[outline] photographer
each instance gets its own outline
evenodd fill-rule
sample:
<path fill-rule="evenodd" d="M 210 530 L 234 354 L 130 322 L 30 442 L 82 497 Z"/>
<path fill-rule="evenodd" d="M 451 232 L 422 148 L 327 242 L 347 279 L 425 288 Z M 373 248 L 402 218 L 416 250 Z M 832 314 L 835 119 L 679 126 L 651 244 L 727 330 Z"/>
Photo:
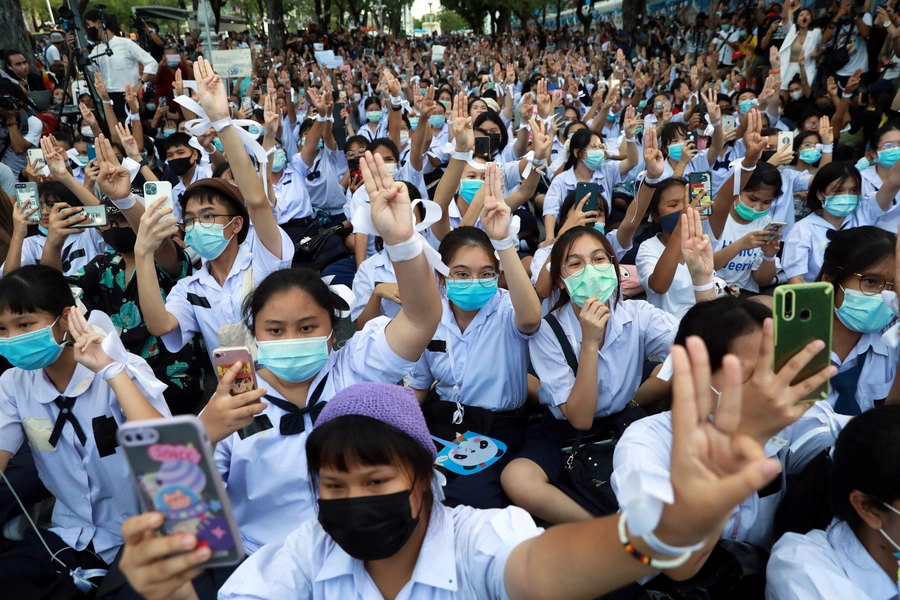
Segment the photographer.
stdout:
<path fill-rule="evenodd" d="M 36 147 L 39 142 L 42 131 L 42 121 L 35 116 L 29 115 L 26 119 L 23 115 L 26 104 L 26 95 L 20 85 L 8 78 L 2 78 L 0 82 L 0 163 L 4 164 L 12 170 L 14 176 L 17 180 L 20 172 L 26 167 L 26 154 L 28 149 Z"/>
<path fill-rule="evenodd" d="M 134 20 L 134 26 L 137 31 L 138 44 L 154 58 L 158 62 L 162 60 L 164 53 L 165 44 L 158 34 L 159 28 L 157 24 L 137 18 Z"/>
<path fill-rule="evenodd" d="M 97 9 L 86 11 L 84 16 L 85 32 L 89 40 L 94 44 L 89 51 L 90 58 L 103 77 L 117 117 L 125 118 L 125 83 L 134 86 L 146 82 L 157 83 L 158 62 L 136 43 L 128 38 L 118 36 L 119 26 L 117 19 L 114 15 L 108 15 Z M 112 50 L 112 56 L 107 55 L 107 49 Z M 144 71 L 139 70 L 142 64 Z"/>
<path fill-rule="evenodd" d="M 850 0 L 839 0 L 822 35 L 822 42 L 828 51 L 824 63 L 825 70 L 833 73 L 841 86 L 846 85 L 848 79 L 858 67 L 864 74 L 869 72 L 868 54 L 866 40 L 870 33 L 873 22 L 872 15 L 862 10 L 859 4 Z"/>

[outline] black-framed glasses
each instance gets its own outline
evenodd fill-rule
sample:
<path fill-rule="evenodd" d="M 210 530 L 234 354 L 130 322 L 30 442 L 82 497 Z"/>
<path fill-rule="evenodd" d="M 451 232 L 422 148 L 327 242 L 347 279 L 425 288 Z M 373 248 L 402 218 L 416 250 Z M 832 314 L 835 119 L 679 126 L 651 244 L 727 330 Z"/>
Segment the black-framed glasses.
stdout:
<path fill-rule="evenodd" d="M 859 288 L 862 293 L 868 295 L 879 295 L 883 290 L 891 291 L 895 291 L 895 283 L 886 281 L 881 275 L 868 273 L 868 274 L 853 273 L 859 277 Z"/>
<path fill-rule="evenodd" d="M 215 219 L 218 217 L 229 217 L 233 218 L 237 215 L 227 214 L 220 214 L 205 212 L 207 213 L 201 213 L 199 217 L 195 218 L 191 217 L 185 217 L 180 225 L 181 229 L 186 232 L 190 231 L 193 227 L 195 223 L 199 223 L 203 227 L 210 228 L 216 223 Z"/>
<path fill-rule="evenodd" d="M 490 287 L 499 280 L 499 274 L 493 271 L 486 271 L 476 276 L 466 272 L 462 272 L 450 275 L 448 278 L 456 282 L 457 287 L 464 289 L 470 287 L 473 283 L 477 283 L 483 287 Z"/>

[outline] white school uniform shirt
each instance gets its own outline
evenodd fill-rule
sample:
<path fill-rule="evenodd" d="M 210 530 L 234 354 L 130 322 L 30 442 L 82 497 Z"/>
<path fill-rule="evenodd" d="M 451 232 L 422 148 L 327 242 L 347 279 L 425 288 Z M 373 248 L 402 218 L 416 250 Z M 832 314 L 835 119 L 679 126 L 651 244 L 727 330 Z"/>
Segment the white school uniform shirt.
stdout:
<path fill-rule="evenodd" d="M 182 219 L 182 213 L 183 209 L 181 199 L 188 186 L 201 179 L 210 178 L 212 175 L 209 165 L 201 163 L 196 165 L 190 184 L 186 185 L 180 176 L 177 183 L 172 189 L 173 206 L 174 212 L 173 216 L 179 223 Z"/>
<path fill-rule="evenodd" d="M 198 331 L 203 337 L 212 362 L 212 352 L 218 347 L 218 329 L 223 325 L 242 323 L 243 283 L 243 272 L 252 265 L 254 288 L 274 271 L 290 267 L 293 259 L 294 246 L 287 234 L 279 228 L 282 258 L 275 257 L 256 236 L 255 232 L 250 232 L 245 242 L 241 244 L 224 286 L 220 286 L 210 272 L 208 263 L 203 264 L 194 274 L 178 281 L 166 298 L 166 310 L 177 319 L 179 326 L 162 337 L 162 341 L 171 352 L 179 351 Z"/>
<path fill-rule="evenodd" d="M 767 458 L 777 458 L 782 465 L 781 490 L 761 498 L 756 491 L 734 509 L 721 535 L 721 539 L 742 541 L 769 548 L 774 541 L 772 537 L 772 527 L 775 511 L 787 485 L 787 476 L 801 473 L 808 463 L 824 449 L 833 444 L 836 436 L 849 419 L 836 414 L 828 403 L 818 402 L 797 421 L 770 439 L 763 448 Z M 631 486 L 640 485 L 640 477 L 669 477 L 672 448 L 672 413 L 668 411 L 635 422 L 626 430 L 615 449 L 611 484 L 618 498 Z"/>
<path fill-rule="evenodd" d="M 436 501 L 433 505 L 427 531 L 410 581 L 400 590 L 396 600 L 508 600 L 504 579 L 505 567 L 512 550 L 521 543 L 542 533 L 525 510 L 513 506 L 503 509 L 481 510 L 466 506 L 447 507 Z M 283 545 L 268 545 L 242 563 L 219 591 L 219 600 L 281 600 L 285 598 L 301 598 L 311 600 L 383 600 L 382 595 L 367 572 L 363 562 L 352 558 L 337 545 L 316 519 L 312 519 L 288 536 Z"/>
<path fill-rule="evenodd" d="M 283 224 L 295 219 L 306 218 L 312 216 L 312 207 L 305 183 L 305 178 L 298 176 L 289 163 L 284 165 L 284 170 L 279 181 L 272 186 L 277 200 L 278 224 Z"/>
<path fill-rule="evenodd" d="M 312 207 L 323 210 L 332 215 L 341 214 L 346 203 L 345 191 L 340 184 L 340 180 L 347 167 L 345 155 L 341 152 L 322 148 L 318 152 L 311 166 L 306 164 L 299 152 L 292 157 L 290 163 L 296 177 L 302 181 L 306 188 Z"/>
<path fill-rule="evenodd" d="M 655 308 L 645 301 L 633 300 L 620 300 L 612 304 L 598 363 L 598 399 L 595 417 L 603 417 L 621 411 L 633 397 L 641 382 L 644 358 L 653 355 L 667 357 L 678 327 L 678 321 L 670 314 Z M 558 406 L 567 402 L 575 382 L 575 376 L 568 364 L 556 336 L 544 319 L 539 330 L 529 343 L 533 366 L 542 384 L 541 402 L 547 405 L 558 420 L 566 420 Z M 569 302 L 563 307 L 554 313 L 567 337 L 576 357 L 579 356 L 582 338 L 581 326 Z"/>
<path fill-rule="evenodd" d="M 787 227 L 782 231 L 782 240 L 786 239 L 795 224 L 795 211 L 794 194 L 808 191 L 809 184 L 814 175 L 810 172 L 787 168 L 779 169 L 782 181 L 781 194 L 773 202 L 769 213 L 774 221 L 787 223 Z"/>
<path fill-rule="evenodd" d="M 382 251 L 365 260 L 360 266 L 355 275 L 352 284 L 352 290 L 354 294 L 354 299 L 350 306 L 350 316 L 352 321 L 356 322 L 364 310 L 376 287 L 380 283 L 397 283 L 396 276 L 391 262 L 386 253 Z M 393 301 L 382 299 L 380 303 L 380 314 L 393 319 L 399 313 L 402 307 Z"/>
<path fill-rule="evenodd" d="M 738 285 L 741 289 L 759 293 L 759 286 L 752 274 L 762 265 L 764 255 L 760 247 L 742 251 L 721 268 L 716 271 L 717 276 L 723 279 L 726 283 Z M 768 213 L 746 224 L 739 224 L 730 213 L 719 239 L 713 244 L 716 252 L 734 243 L 750 233 L 764 229 L 773 219 Z"/>
<path fill-rule="evenodd" d="M 519 409 L 523 405 L 528 393 L 527 377 L 529 364 L 527 342 L 534 334 L 519 331 L 515 323 L 515 313 L 508 290 L 498 289 L 489 302 L 481 308 L 464 332 L 460 331 L 447 298 L 442 298 L 443 310 L 441 321 L 432 340 L 445 342 L 445 350 L 439 351 L 429 349 L 424 352 L 410 378 L 409 385 L 415 389 L 428 390 L 436 380 L 440 399 L 497 412 Z"/>
<path fill-rule="evenodd" d="M 303 433 L 285 436 L 280 434 L 280 419 L 287 413 L 269 402 L 262 414 L 267 414 L 273 428 L 241 439 L 237 432 L 217 444 L 215 450 L 215 459 L 227 490 L 246 551 L 251 554 L 266 544 L 282 544 L 287 535 L 309 519 L 316 520 L 315 501 L 310 486 L 306 461 L 306 440 L 313 424 L 309 414 L 304 415 L 305 429 Z M 400 357 L 391 348 L 385 335 L 385 328 L 391 321 L 383 316 L 368 322 L 363 330 L 353 335 L 340 350 L 332 351 L 326 363 L 309 384 L 310 395 L 327 375 L 319 402 L 326 402 L 341 390 L 361 382 L 377 382 L 395 384 L 403 379 L 416 365 Z M 285 399 L 268 385 L 270 395 Z"/>
<path fill-rule="evenodd" d="M 67 277 L 73 275 L 97 256 L 109 250 L 109 246 L 103 240 L 95 228 L 86 228 L 83 233 L 69 235 L 65 241 L 61 254 L 62 272 Z M 47 239 L 42 233 L 28 237 L 23 241 L 20 266 L 39 264 L 42 257 L 43 251 Z M 0 267 L 0 275 L 2 275 L 2 267 Z"/>
<path fill-rule="evenodd" d="M 561 173 L 553 179 L 545 196 L 543 212 L 543 216 L 552 215 L 558 218 L 560 209 L 567 195 L 576 189 L 578 181 L 574 167 Z M 612 193 L 614 186 L 622 181 L 620 170 L 621 161 L 607 160 L 599 168 L 594 171 L 590 181 L 600 184 L 600 193 L 607 203 L 607 215 L 611 210 Z"/>
<path fill-rule="evenodd" d="M 832 350 L 831 355 L 831 364 L 838 368 L 838 373 L 844 372 L 858 365 L 860 360 L 864 361 L 860 375 L 855 399 L 862 412 L 874 408 L 874 400 L 882 400 L 887 397 L 894 380 L 900 358 L 900 347 L 892 348 L 883 343 L 881 337 L 884 330 L 873 333 L 864 333 L 842 363 L 839 358 Z M 825 400 L 833 407 L 838 399 L 837 391 L 832 385 L 829 396 Z M 889 327 L 896 327 L 896 319 Z"/>
<path fill-rule="evenodd" d="M 382 126 L 382 122 L 386 123 L 385 115 L 382 116 L 382 120 L 377 123 L 370 123 L 365 116 L 365 111 L 362 111 L 362 118 L 363 124 L 356 133 L 366 138 L 370 142 L 377 138 L 386 137 L 387 125 Z M 374 132 L 370 127 L 374 125 Z M 384 131 L 384 135 L 382 135 L 382 128 Z"/>
<path fill-rule="evenodd" d="M 107 382 L 81 364 L 77 364 L 65 391 L 61 395 L 42 369 L 30 370 L 11 368 L 0 377 L 0 449 L 15 454 L 26 440 L 30 447 L 40 480 L 56 499 L 50 529 L 76 551 L 83 551 L 92 541 L 94 550 L 106 563 L 111 564 L 122 543 L 121 526 L 125 520 L 141 512 L 137 496 L 131 484 L 130 472 L 121 446 L 114 453 L 100 458 L 93 431 L 94 418 L 112 418 L 119 427 L 127 420 L 114 392 Z M 143 396 L 164 417 L 172 416 L 162 394 L 166 386 L 156 379 L 152 370 L 142 358 L 128 353 L 126 369 Z M 48 442 L 60 412 L 54 401 L 61 396 L 76 397 L 72 411 L 86 437 L 85 445 L 81 444 L 70 421 L 66 422 L 55 448 Z"/>
<path fill-rule="evenodd" d="M 829 243 L 828 231 L 836 231 L 834 227 L 819 215 L 813 212 L 796 223 L 790 234 L 783 244 L 782 261 L 783 268 L 788 278 L 800 275 L 804 275 L 804 282 L 814 282 L 824 262 L 824 253 Z M 842 222 L 840 230 L 869 225 L 874 225 L 883 212 L 873 197 L 869 200 L 863 199 L 857 209 Z"/>
<path fill-rule="evenodd" d="M 805 535 L 786 533 L 773 547 L 766 569 L 766 600 L 893 600 L 897 598 L 898 586 L 868 552 L 845 521 L 833 520 L 826 532 L 815 528 Z"/>
<path fill-rule="evenodd" d="M 696 302 L 691 275 L 687 265 L 679 261 L 671 285 L 666 293 L 660 294 L 653 291 L 649 281 L 665 249 L 665 245 L 660 240 L 660 234 L 644 241 L 639 247 L 635 261 L 638 278 L 646 293 L 648 302 L 653 306 L 670 314 L 680 319 Z M 669 243 L 677 243 L 670 239 Z"/>
<path fill-rule="evenodd" d="M 861 201 L 871 200 L 871 202 L 875 202 L 875 195 L 882 185 L 882 181 L 877 171 L 877 165 L 873 165 L 862 171 L 861 170 L 862 183 L 860 197 Z M 874 224 L 879 227 L 896 234 L 900 220 L 900 194 L 892 200 L 892 203 L 887 211 L 880 215 Z"/>
<path fill-rule="evenodd" d="M 682 177 L 687 178 L 692 172 L 701 172 L 710 171 L 711 167 L 708 161 L 708 149 L 703 149 L 696 154 L 686 166 Z M 674 169 L 667 158 L 664 162 L 664 167 L 663 174 L 660 180 L 666 179 L 674 177 Z"/>

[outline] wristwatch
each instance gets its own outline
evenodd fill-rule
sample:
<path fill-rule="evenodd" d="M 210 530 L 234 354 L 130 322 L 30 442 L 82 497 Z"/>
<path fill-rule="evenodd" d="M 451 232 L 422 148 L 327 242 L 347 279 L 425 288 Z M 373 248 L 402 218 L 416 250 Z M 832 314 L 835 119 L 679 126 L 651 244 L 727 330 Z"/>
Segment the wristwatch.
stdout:
<path fill-rule="evenodd" d="M 148 158 L 144 158 L 139 162 L 139 166 L 142 167 L 147 166 L 148 168 L 150 164 Z"/>

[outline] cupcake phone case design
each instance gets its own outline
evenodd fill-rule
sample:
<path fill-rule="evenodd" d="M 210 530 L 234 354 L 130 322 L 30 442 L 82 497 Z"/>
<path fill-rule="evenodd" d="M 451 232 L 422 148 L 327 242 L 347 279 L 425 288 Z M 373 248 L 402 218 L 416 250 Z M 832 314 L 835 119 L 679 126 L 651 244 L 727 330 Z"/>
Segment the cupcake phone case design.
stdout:
<path fill-rule="evenodd" d="M 203 425 L 196 417 L 187 415 L 170 418 L 149 420 L 127 423 L 117 430 L 118 439 L 124 450 L 144 512 L 160 511 L 164 516 L 161 534 L 187 533 L 197 536 L 199 546 L 207 546 L 213 552 L 205 567 L 237 565 L 245 556 L 240 536 L 220 477 L 211 454 Z"/>

